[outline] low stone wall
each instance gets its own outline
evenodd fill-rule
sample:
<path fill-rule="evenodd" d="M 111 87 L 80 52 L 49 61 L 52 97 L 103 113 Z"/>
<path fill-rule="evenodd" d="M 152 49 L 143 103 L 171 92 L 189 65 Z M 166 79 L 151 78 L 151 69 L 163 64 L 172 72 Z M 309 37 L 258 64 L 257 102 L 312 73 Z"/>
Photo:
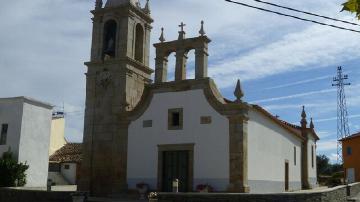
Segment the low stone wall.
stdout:
<path fill-rule="evenodd" d="M 269 194 L 244 194 L 222 193 L 210 193 L 206 194 L 202 193 L 181 193 L 177 194 L 171 193 L 158 193 L 157 196 L 149 200 L 152 202 L 255 202 L 318 202 L 347 202 L 347 186 L 340 186 L 334 188 L 328 189 L 325 191 L 319 192 L 297 193 L 291 193 Z"/>
<path fill-rule="evenodd" d="M 3 202 L 73 202 L 73 195 L 85 195 L 85 193 L 75 192 L 51 192 L 35 190 L 24 190 L 18 189 L 4 188 L 0 188 L 0 201 Z"/>
<path fill-rule="evenodd" d="M 347 188 L 347 193 L 350 198 L 354 197 L 360 193 L 360 183 L 352 183 L 354 184 L 349 184 Z"/>

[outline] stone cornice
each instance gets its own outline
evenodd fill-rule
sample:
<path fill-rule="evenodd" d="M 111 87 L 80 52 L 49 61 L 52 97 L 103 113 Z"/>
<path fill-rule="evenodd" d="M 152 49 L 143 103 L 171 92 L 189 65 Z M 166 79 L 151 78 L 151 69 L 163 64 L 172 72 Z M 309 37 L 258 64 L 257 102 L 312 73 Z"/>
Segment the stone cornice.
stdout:
<path fill-rule="evenodd" d="M 89 67 L 99 66 L 103 67 L 107 65 L 118 64 L 124 64 L 124 62 L 133 66 L 141 71 L 142 71 L 148 74 L 152 74 L 154 71 L 154 70 L 135 60 L 131 58 L 127 57 L 124 57 L 120 59 L 116 59 L 116 58 L 104 61 L 95 61 L 85 62 L 84 64 Z"/>
<path fill-rule="evenodd" d="M 141 17 L 143 19 L 148 23 L 152 23 L 154 21 L 151 17 L 151 16 L 145 13 L 140 9 L 129 3 L 130 4 L 126 4 L 115 7 L 107 7 L 99 9 L 93 10 L 90 12 L 95 16 L 99 15 L 101 16 L 106 14 L 107 13 L 111 13 L 111 12 L 115 13 L 120 14 L 127 17 L 129 16 L 129 12 L 133 12 L 137 15 Z"/>

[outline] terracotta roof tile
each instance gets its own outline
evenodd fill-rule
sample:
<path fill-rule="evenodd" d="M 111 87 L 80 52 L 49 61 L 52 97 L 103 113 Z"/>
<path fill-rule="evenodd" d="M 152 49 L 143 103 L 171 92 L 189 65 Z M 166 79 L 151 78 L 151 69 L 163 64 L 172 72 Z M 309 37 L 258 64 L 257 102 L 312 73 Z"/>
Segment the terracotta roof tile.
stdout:
<path fill-rule="evenodd" d="M 301 131 L 301 126 L 300 126 L 286 122 L 286 121 L 279 119 L 263 108 L 258 105 L 252 105 L 253 107 L 261 112 L 265 115 L 270 118 L 281 126 L 286 129 L 290 132 L 291 132 L 302 139 L 303 139 Z M 320 140 L 320 139 L 316 133 L 313 129 L 307 128 L 307 130 L 308 130 L 312 133 L 316 140 Z"/>
<path fill-rule="evenodd" d="M 52 162 L 62 162 L 60 163 L 67 162 L 71 162 L 80 163 L 82 160 L 82 144 L 80 143 L 69 143 L 67 144 L 58 150 L 52 155 L 51 155 L 49 160 Z"/>
<path fill-rule="evenodd" d="M 339 141 L 342 141 L 347 140 L 355 138 L 360 137 L 360 132 L 356 133 L 348 137 L 344 138 Z"/>

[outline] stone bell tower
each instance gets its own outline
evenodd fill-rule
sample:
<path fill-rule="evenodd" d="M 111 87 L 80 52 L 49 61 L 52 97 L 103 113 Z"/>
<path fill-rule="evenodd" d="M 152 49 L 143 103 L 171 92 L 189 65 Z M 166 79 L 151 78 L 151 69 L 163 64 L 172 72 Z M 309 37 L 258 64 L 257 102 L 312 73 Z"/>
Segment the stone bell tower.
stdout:
<path fill-rule="evenodd" d="M 93 12 L 93 30 L 91 54 L 91 61 L 84 63 L 88 68 L 86 75 L 86 102 L 83 147 L 83 159 L 80 171 L 79 190 L 84 191 L 89 191 L 91 196 L 113 196 L 121 193 L 127 189 L 126 181 L 127 167 L 127 132 L 129 123 L 126 117 L 126 112 L 132 110 L 138 103 L 142 95 L 145 85 L 151 82 L 150 77 L 153 72 L 149 67 L 150 36 L 152 19 L 150 15 L 149 2 L 142 8 L 138 0 L 108 0 L 103 7 L 103 0 L 97 0 Z"/>

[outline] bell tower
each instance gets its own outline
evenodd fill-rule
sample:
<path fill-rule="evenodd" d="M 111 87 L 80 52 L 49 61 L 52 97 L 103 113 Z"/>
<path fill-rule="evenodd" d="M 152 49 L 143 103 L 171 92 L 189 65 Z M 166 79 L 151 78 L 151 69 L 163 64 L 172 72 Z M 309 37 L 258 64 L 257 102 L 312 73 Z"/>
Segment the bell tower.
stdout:
<path fill-rule="evenodd" d="M 148 1 L 143 8 L 137 0 L 108 0 L 104 6 L 102 0 L 96 0 L 95 9 L 91 12 L 93 16 L 93 26 L 91 56 L 90 61 L 85 63 L 87 67 L 86 80 L 86 102 L 83 147 L 83 159 L 80 171 L 79 190 L 84 191 L 89 191 L 91 196 L 111 196 L 120 194 L 127 189 L 126 180 L 127 170 L 127 132 L 129 123 L 126 116 L 127 112 L 132 110 L 138 103 L 142 95 L 145 85 L 151 83 L 150 77 L 153 72 L 149 67 L 150 32 L 152 20 Z"/>

